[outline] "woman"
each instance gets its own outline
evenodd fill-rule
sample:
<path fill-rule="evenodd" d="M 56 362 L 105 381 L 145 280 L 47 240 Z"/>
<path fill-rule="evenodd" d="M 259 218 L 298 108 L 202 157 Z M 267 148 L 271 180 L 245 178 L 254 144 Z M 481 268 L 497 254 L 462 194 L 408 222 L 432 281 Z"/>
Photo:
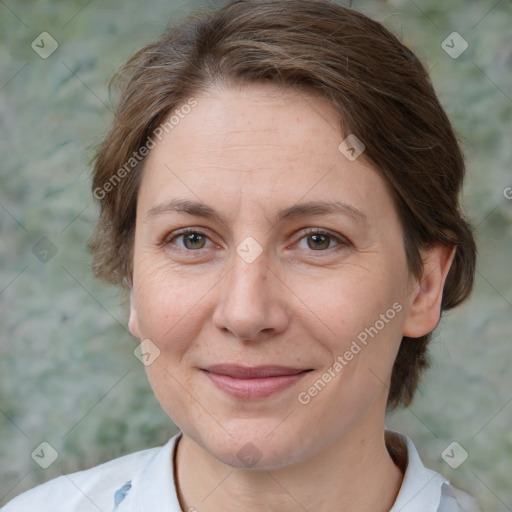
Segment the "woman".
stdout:
<path fill-rule="evenodd" d="M 191 17 L 133 56 L 119 75 L 126 81 L 112 127 L 99 149 L 94 168 L 93 193 L 100 206 L 100 217 L 91 244 L 96 275 L 125 289 L 130 294 L 130 332 L 141 341 L 139 353 L 156 396 L 181 432 L 162 447 L 135 453 L 79 473 L 65 475 L 24 494 L 7 505 L 4 511 L 33 510 L 178 511 L 271 510 L 447 512 L 480 510 L 474 499 L 423 465 L 410 438 L 384 429 L 386 410 L 410 403 L 427 362 L 426 348 L 443 311 L 459 305 L 471 292 L 475 263 L 475 242 L 458 204 L 464 172 L 463 156 L 448 120 L 418 59 L 381 25 L 356 12 L 322 0 L 233 1 L 214 13 Z"/>

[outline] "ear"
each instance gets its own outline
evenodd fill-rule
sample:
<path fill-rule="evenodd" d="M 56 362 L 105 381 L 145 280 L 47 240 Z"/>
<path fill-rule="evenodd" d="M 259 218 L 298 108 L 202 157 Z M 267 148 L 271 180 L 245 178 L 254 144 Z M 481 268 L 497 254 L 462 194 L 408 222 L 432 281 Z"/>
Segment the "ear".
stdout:
<path fill-rule="evenodd" d="M 130 314 L 128 324 L 129 329 L 132 335 L 137 339 L 141 339 L 141 335 L 139 325 L 137 309 L 133 297 L 133 286 L 130 291 Z"/>
<path fill-rule="evenodd" d="M 423 272 L 421 278 L 415 280 L 413 291 L 410 297 L 409 308 L 403 327 L 403 335 L 412 338 L 420 337 L 434 330 L 439 322 L 441 314 L 441 306 L 444 284 L 455 255 L 456 248 L 438 244 L 422 252 L 423 266 Z"/>

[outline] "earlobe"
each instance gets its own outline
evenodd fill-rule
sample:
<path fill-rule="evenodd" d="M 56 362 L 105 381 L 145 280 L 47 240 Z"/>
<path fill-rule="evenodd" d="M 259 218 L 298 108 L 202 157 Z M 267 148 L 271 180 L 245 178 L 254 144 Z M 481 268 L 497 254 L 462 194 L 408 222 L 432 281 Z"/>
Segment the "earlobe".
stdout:
<path fill-rule="evenodd" d="M 130 293 L 130 314 L 128 324 L 129 329 L 132 335 L 137 339 L 141 339 L 141 336 L 139 327 L 137 310 L 133 298 L 133 288 L 131 288 Z"/>
<path fill-rule="evenodd" d="M 434 330 L 439 322 L 441 314 L 441 307 L 444 285 L 455 255 L 456 247 L 452 246 L 436 245 L 429 249 L 423 254 L 424 260 L 423 272 L 421 278 L 417 280 L 412 294 L 410 298 L 409 310 L 404 323 L 403 331 L 403 335 L 408 337 L 415 338 L 420 337 Z"/>

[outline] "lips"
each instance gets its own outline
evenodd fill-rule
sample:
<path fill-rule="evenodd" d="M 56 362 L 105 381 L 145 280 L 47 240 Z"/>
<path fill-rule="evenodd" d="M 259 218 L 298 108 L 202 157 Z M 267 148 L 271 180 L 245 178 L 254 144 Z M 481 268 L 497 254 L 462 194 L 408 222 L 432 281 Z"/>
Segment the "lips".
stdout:
<path fill-rule="evenodd" d="M 250 399 L 264 398 L 277 393 L 291 387 L 305 376 L 311 370 L 272 365 L 268 366 L 248 367 L 224 364 L 211 366 L 202 371 L 217 388 L 235 398 Z"/>
<path fill-rule="evenodd" d="M 272 377 L 294 375 L 310 370 L 308 369 L 301 369 L 289 367 L 272 365 L 253 367 L 247 367 L 236 365 L 221 364 L 208 367 L 205 370 L 211 373 L 233 377 L 239 379 L 250 379 Z"/>

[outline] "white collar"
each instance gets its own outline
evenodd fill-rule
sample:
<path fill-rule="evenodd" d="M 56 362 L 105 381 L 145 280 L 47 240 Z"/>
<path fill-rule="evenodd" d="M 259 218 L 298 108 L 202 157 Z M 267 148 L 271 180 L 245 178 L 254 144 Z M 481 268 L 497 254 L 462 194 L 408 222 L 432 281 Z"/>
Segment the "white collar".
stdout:
<path fill-rule="evenodd" d="M 414 444 L 410 438 L 397 432 L 391 431 L 386 431 L 386 438 L 398 444 L 402 444 L 403 448 L 407 450 L 407 465 L 401 487 L 398 495 L 390 512 L 438 512 L 441 499 L 442 489 L 442 485 L 449 482 L 439 474 L 425 467 L 422 462 Z"/>
<path fill-rule="evenodd" d="M 178 439 L 183 435 L 180 431 L 165 445 L 158 450 L 143 470 L 131 480 L 131 487 L 120 504 L 115 510 L 120 512 L 165 510 L 169 512 L 182 512 L 178 501 L 176 482 L 172 463 Z M 443 484 L 448 484 L 447 480 L 437 473 L 426 468 L 423 464 L 411 439 L 404 435 L 396 432 L 386 431 L 386 437 L 395 443 L 395 448 L 401 444 L 402 449 L 407 451 L 407 466 L 401 488 L 394 504 L 389 512 L 438 512 L 443 488 Z"/>
<path fill-rule="evenodd" d="M 174 473 L 173 463 L 176 445 L 183 433 L 180 431 L 158 450 L 155 455 L 141 473 L 136 476 L 131 482 L 131 488 L 128 492 L 126 497 L 115 511 L 119 510 L 125 512 L 131 511 L 135 512 L 146 511 L 151 512 L 160 510 L 164 510 L 168 512 L 182 512 L 179 503 L 177 493 L 177 484 Z"/>

